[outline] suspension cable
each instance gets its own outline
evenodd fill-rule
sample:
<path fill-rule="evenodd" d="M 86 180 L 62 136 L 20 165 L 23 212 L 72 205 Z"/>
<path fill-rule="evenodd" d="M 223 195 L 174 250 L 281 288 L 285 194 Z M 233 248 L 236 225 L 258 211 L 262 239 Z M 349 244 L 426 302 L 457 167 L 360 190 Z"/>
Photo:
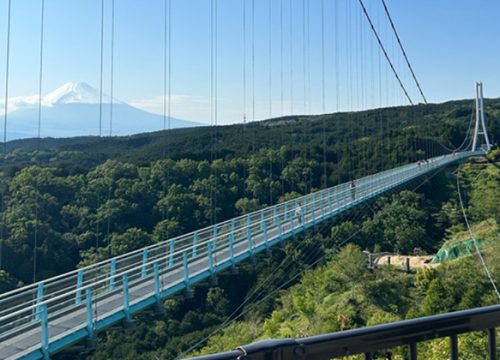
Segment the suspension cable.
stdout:
<path fill-rule="evenodd" d="M 246 114 L 246 107 L 247 97 L 246 93 L 247 89 L 246 70 L 247 64 L 246 66 L 247 57 L 246 50 L 247 52 L 246 25 L 246 1 L 242 0 L 243 12 L 242 16 L 243 16 L 242 23 L 243 21 L 243 78 L 243 123 L 246 124 L 246 119 L 247 115 Z M 246 127 L 247 126 L 244 126 L 244 131 Z"/>
<path fill-rule="evenodd" d="M 255 116 L 255 111 L 256 107 L 255 100 L 255 0 L 252 0 L 251 5 L 251 16 L 252 38 L 251 62 L 252 70 L 252 120 L 254 123 L 256 119 Z M 255 131 L 253 131 L 254 136 L 253 137 L 254 139 L 255 133 Z M 253 147 L 255 147 L 255 143 L 253 143 Z"/>
<path fill-rule="evenodd" d="M 11 0 L 8 0 L 7 21 L 7 30 L 6 49 L 6 53 L 5 88 L 4 116 L 4 132 L 3 136 L 4 146 L 4 154 L 6 154 L 7 148 L 7 131 L 8 109 L 9 85 L 10 63 L 10 43 L 11 21 Z M 1 256 L 0 258 L 0 269 L 1 267 Z"/>
<path fill-rule="evenodd" d="M 217 122 L 218 113 L 217 102 L 217 44 L 217 33 L 218 29 L 217 24 L 217 6 L 218 0 L 211 0 L 211 19 L 210 23 L 211 29 L 211 105 L 211 119 L 212 133 L 211 156 L 211 171 L 212 179 L 210 180 L 211 196 L 211 221 L 212 225 L 216 223 L 217 219 L 216 215 L 217 205 L 217 198 L 216 187 L 217 173 L 214 164 L 216 157 Z"/>
<path fill-rule="evenodd" d="M 378 33 L 374 26 L 365 6 L 363 0 L 358 0 L 361 7 L 369 23 L 373 33 L 376 38 L 379 45 L 383 52 L 386 59 L 389 64 L 391 69 L 399 84 L 406 97 L 411 105 L 415 105 L 414 104 L 399 76 L 380 38 Z"/>
<path fill-rule="evenodd" d="M 268 0 L 268 27 L 269 31 L 268 36 L 268 69 L 269 73 L 268 74 L 269 108 L 269 118 L 272 119 L 272 79 L 273 81 L 272 74 L 272 4 L 271 0 Z"/>
<path fill-rule="evenodd" d="M 307 107 L 306 86 L 306 80 L 307 82 L 306 75 L 306 20 L 305 15 L 306 17 L 306 11 L 305 6 L 306 0 L 302 0 L 302 56 L 303 60 L 302 64 L 303 88 L 303 113 L 306 114 L 307 112 Z"/>
<path fill-rule="evenodd" d="M 289 3 L 289 43 L 290 49 L 289 47 L 290 65 L 290 114 L 293 115 L 294 111 L 294 83 L 293 60 L 293 9 L 292 0 L 290 0 Z"/>
<path fill-rule="evenodd" d="M 452 149 L 439 142 L 438 143 L 441 147 L 450 152 L 454 152 L 464 149 L 462 148 L 467 148 L 467 146 L 463 147 L 465 146 L 470 134 L 471 135 L 472 135 L 470 131 L 471 129 L 474 118 L 474 106 L 472 111 L 471 114 L 468 127 L 466 131 L 464 139 L 460 145 L 454 149 Z M 470 137 L 473 138 L 473 136 Z"/>
<path fill-rule="evenodd" d="M 41 125 L 42 103 L 42 95 L 43 73 L 43 61 L 44 39 L 44 22 L 45 0 L 41 0 L 40 44 L 39 64 L 38 105 L 38 116 L 37 139 L 37 149 L 40 150 L 41 134 Z M 37 176 L 35 183 L 35 192 L 36 196 L 35 207 L 34 240 L 33 255 L 33 273 L 32 275 L 33 283 L 35 283 L 37 279 L 37 258 L 38 236 L 39 198 L 38 193 L 39 189 L 38 178 Z"/>
<path fill-rule="evenodd" d="M 284 55 L 284 37 L 283 30 L 284 32 L 283 23 L 283 0 L 280 0 L 280 64 L 281 72 L 280 76 L 281 82 L 281 116 L 284 116 L 284 68 L 284 59 L 283 61 Z"/>
<path fill-rule="evenodd" d="M 99 137 L 103 136 L 102 135 L 102 125 L 103 103 L 103 70 L 104 48 L 104 0 L 101 0 L 101 21 L 100 44 L 100 91 L 99 100 L 100 98 L 99 105 Z"/>
<path fill-rule="evenodd" d="M 268 48 L 268 80 L 269 102 L 269 119 L 273 118 L 272 117 L 272 4 L 271 0 L 268 0 Z M 270 147 L 269 152 L 269 170 L 270 174 L 269 187 L 269 204 L 270 206 L 274 203 L 273 196 L 273 185 L 274 181 L 273 164 L 274 156 L 272 156 L 272 150 Z"/>
<path fill-rule="evenodd" d="M 326 95 L 325 72 L 325 19 L 324 0 L 321 0 L 321 63 L 322 85 L 322 113 L 325 114 L 326 112 Z"/>
<path fill-rule="evenodd" d="M 113 123 L 113 109 L 114 105 L 113 101 L 114 93 L 114 18 L 115 4 L 115 0 L 111 0 L 111 48 L 110 71 L 110 109 L 109 132 L 109 137 L 113 136 L 112 135 Z M 108 213 L 107 220 L 106 237 L 107 241 L 107 245 L 111 244 L 110 243 L 111 223 L 111 217 Z M 112 178 L 109 183 L 108 190 L 108 195 L 107 199 L 108 203 L 111 200 L 112 190 L 114 183 L 114 179 Z M 111 251 L 110 247 L 108 246 L 108 250 L 108 255 L 110 255 Z"/>
<path fill-rule="evenodd" d="M 171 112 L 171 0 L 164 0 L 164 10 L 163 59 L 163 132 L 165 140 L 165 145 L 163 148 L 163 159 L 170 158 L 170 144 Z M 162 221 L 167 221 L 167 225 L 163 227 L 161 231 L 162 241 L 169 238 L 169 227 L 170 213 L 168 203 L 164 203 L 162 207 Z M 170 186 L 170 164 L 165 161 L 166 169 L 166 178 L 163 184 L 163 196 L 166 197 Z"/>
<path fill-rule="evenodd" d="M 468 231 L 475 247 L 476 252 L 479 258 L 487 276 L 492 286 L 497 297 L 500 299 L 500 293 L 484 259 L 478 246 L 477 241 L 473 233 L 467 216 L 465 210 L 461 193 L 459 177 L 459 173 L 457 170 L 457 190 L 459 198 L 460 205 Z"/>
<path fill-rule="evenodd" d="M 412 67 L 406 52 L 403 46 L 400 38 L 393 21 L 387 6 L 385 0 L 381 0 L 382 3 L 386 14 L 398 43 L 403 55 L 407 65 L 409 69 L 417 87 L 423 99 L 425 104 L 428 104 L 427 100 L 425 96 L 418 80 Z"/>
<path fill-rule="evenodd" d="M 327 166 L 326 149 L 327 145 L 326 136 L 326 96 L 325 73 L 325 17 L 324 0 L 321 0 L 321 45 L 322 67 L 322 127 L 323 167 L 323 175 L 322 188 L 326 188 L 328 186 L 327 175 Z"/>
<path fill-rule="evenodd" d="M 339 138 L 338 135 L 339 129 L 338 118 L 338 114 L 340 110 L 340 68 L 339 45 L 339 10 L 338 1 L 335 1 L 334 4 L 334 45 L 334 53 L 335 85 L 335 111 L 337 116 L 337 120 L 334 120 L 333 124 L 334 126 L 334 133 L 336 138 L 334 140 L 334 148 L 336 159 L 337 167 L 340 162 Z M 340 182 L 340 178 L 337 174 L 337 177 L 333 184 L 337 184 Z"/>
<path fill-rule="evenodd" d="M 111 43 L 110 76 L 110 114 L 109 133 L 110 138 L 113 133 L 113 118 L 114 96 L 114 39 L 115 17 L 115 0 L 111 0 Z"/>
<path fill-rule="evenodd" d="M 11 20 L 11 0 L 8 0 L 7 19 L 7 28 L 6 51 L 5 90 L 4 113 L 4 122 L 3 126 L 4 130 L 3 139 L 3 153 L 4 155 L 3 160 L 4 164 L 6 159 L 7 153 L 7 127 L 8 115 L 9 81 L 10 67 L 9 69 L 10 59 L 10 42 Z M 2 226 L 0 240 L 0 271 L 3 267 L 3 244 L 6 231 L 5 218 L 5 197 L 6 187 L 4 186 L 2 191 L 1 208 L 3 216 Z"/>

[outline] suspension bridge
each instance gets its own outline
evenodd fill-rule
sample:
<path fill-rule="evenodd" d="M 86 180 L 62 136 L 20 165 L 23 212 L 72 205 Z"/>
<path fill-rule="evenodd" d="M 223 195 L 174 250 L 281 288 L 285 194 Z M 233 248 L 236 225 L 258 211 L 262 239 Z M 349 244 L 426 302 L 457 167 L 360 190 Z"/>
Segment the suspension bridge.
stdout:
<path fill-rule="evenodd" d="M 4 359 L 17 358 L 36 359 L 45 357 L 83 339 L 94 337 L 95 333 L 121 320 L 130 320 L 133 314 L 160 301 L 165 298 L 238 263 L 319 223 L 342 213 L 359 204 L 435 170 L 470 157 L 483 155 L 483 149 L 446 155 L 407 165 L 356 180 L 354 189 L 347 183 L 326 189 L 242 216 L 133 252 L 0 295 L 0 353 Z"/>
<path fill-rule="evenodd" d="M 95 339 L 97 333 L 120 321 L 131 321 L 135 314 L 148 307 L 159 305 L 163 299 L 191 287 L 200 281 L 208 279 L 269 248 L 350 210 L 359 205 L 453 164 L 462 162 L 471 157 L 484 155 L 491 147 L 485 125 L 482 83 L 476 83 L 476 111 L 474 131 L 470 134 L 470 146 L 462 146 L 449 154 L 433 156 L 388 170 L 382 171 L 331 187 L 324 186 L 321 190 L 249 213 L 100 262 L 0 294 L 0 359 L 47 359 L 52 355 L 84 339 Z M 213 124 L 217 126 L 217 53 L 216 8 L 212 0 L 211 28 L 211 101 Z M 362 0 L 360 6 L 380 49 L 380 56 L 386 58 L 388 68 L 408 102 L 414 104 L 386 49 Z M 389 17 L 394 32 L 416 86 L 424 101 L 427 102 L 404 50 L 393 23 Z M 165 97 L 170 99 L 170 61 L 166 60 L 170 49 L 170 41 L 165 49 Z M 325 64 L 323 48 L 322 79 L 323 114 L 325 111 Z M 101 135 L 102 115 L 102 35 L 101 23 L 101 106 L 99 122 L 99 135 Z M 40 54 L 40 100 L 41 94 L 43 47 L 43 10 L 42 6 L 42 44 Z M 283 109 L 283 44 L 281 44 L 281 100 Z M 165 15 L 165 40 L 170 38 L 169 28 L 170 18 Z M 165 119 L 170 118 L 170 104 L 164 103 Z M 326 184 L 326 140 L 323 146 Z M 306 101 L 306 76 L 304 76 L 304 105 Z M 253 98 L 253 117 L 255 121 L 255 98 Z M 283 18 L 281 18 L 281 33 L 283 37 Z M 7 91 L 9 69 L 7 60 Z M 38 134 L 40 138 L 40 109 Z M 10 4 L 9 0 L 9 27 L 10 23 Z M 4 117 L 7 123 L 7 108 Z M 242 78 L 246 82 L 246 72 Z"/>

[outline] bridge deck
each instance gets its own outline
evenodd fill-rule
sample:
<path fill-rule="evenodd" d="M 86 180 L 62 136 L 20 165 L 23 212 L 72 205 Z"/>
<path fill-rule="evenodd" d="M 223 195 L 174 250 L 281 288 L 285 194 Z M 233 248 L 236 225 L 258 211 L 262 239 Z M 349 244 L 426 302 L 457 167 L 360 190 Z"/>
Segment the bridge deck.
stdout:
<path fill-rule="evenodd" d="M 347 183 L 323 190 L 206 228 L 65 274 L 0 295 L 0 359 L 38 359 L 58 351 L 101 330 L 122 319 L 129 319 L 131 315 L 169 295 L 188 287 L 193 284 L 235 264 L 324 220 L 332 217 L 356 205 L 438 168 L 468 157 L 481 154 L 480 152 L 464 152 L 438 157 L 422 163 L 414 163 L 355 180 L 355 194 Z"/>

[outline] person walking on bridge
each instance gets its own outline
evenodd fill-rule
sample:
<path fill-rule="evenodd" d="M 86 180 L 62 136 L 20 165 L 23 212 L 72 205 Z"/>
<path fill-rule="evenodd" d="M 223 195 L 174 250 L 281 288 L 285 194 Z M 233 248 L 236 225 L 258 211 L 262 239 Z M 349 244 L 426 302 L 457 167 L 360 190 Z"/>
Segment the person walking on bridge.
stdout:
<path fill-rule="evenodd" d="M 297 205 L 294 212 L 294 217 L 297 219 L 299 226 L 302 222 L 302 209 L 300 205 Z"/>
<path fill-rule="evenodd" d="M 349 185 L 349 187 L 351 194 L 351 200 L 353 201 L 355 200 L 356 192 L 356 186 L 354 180 L 352 180 Z"/>

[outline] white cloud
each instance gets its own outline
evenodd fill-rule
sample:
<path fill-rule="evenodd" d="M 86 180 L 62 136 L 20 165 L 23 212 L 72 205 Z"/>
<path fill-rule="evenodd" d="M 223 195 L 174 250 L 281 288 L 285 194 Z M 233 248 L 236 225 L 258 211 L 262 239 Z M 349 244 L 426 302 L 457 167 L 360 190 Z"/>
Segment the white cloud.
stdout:
<path fill-rule="evenodd" d="M 7 109 L 9 113 L 13 112 L 20 108 L 33 106 L 38 105 L 39 99 L 40 98 L 36 95 L 31 95 L 33 96 L 28 96 L 22 97 L 24 96 L 13 97 L 8 99 L 8 105 Z M 5 99 L 3 98 L 4 99 L 0 99 L 0 109 L 3 113 L 4 112 L 5 108 Z"/>

